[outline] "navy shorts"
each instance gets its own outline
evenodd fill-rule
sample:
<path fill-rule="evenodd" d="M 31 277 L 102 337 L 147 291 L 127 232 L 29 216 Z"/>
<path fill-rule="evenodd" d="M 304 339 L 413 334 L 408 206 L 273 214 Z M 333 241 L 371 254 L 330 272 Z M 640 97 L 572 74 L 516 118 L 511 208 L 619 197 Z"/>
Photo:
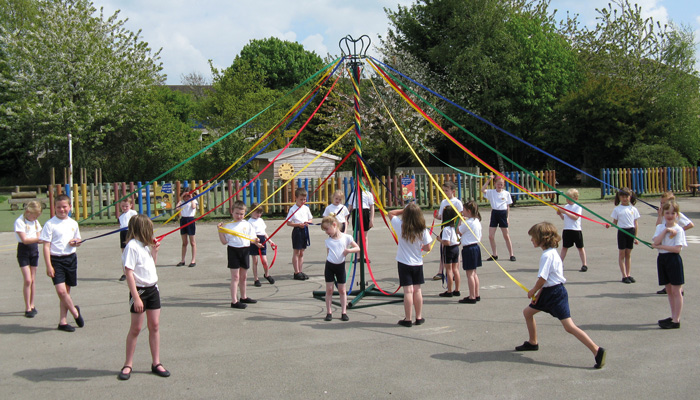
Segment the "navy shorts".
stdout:
<path fill-rule="evenodd" d="M 128 230 L 129 229 L 118 232 L 120 233 L 120 245 L 121 249 L 124 249 L 126 246 L 126 239 L 128 232 Z"/>
<path fill-rule="evenodd" d="M 28 266 L 37 267 L 39 258 L 38 244 L 37 243 L 26 245 L 23 243 L 18 243 L 17 250 L 17 259 L 20 267 Z"/>
<path fill-rule="evenodd" d="M 442 250 L 443 262 L 447 264 L 459 263 L 459 245 L 452 246 L 442 246 L 443 252 Z"/>
<path fill-rule="evenodd" d="M 403 286 L 420 285 L 425 283 L 424 278 L 423 269 L 423 265 L 412 266 L 397 262 L 398 266 L 399 280 L 400 285 Z"/>
<path fill-rule="evenodd" d="M 370 210 L 368 209 L 362 209 L 362 222 L 365 232 L 369 231 L 371 229 L 369 225 L 370 221 Z M 360 228 L 359 221 L 357 221 L 357 209 L 352 210 L 352 215 L 353 225 L 359 229 Z"/>
<path fill-rule="evenodd" d="M 489 227 L 495 227 L 508 228 L 508 210 L 492 210 L 491 214 Z"/>
<path fill-rule="evenodd" d="M 77 286 L 77 257 L 75 253 L 64 256 L 57 256 L 51 255 L 51 263 L 54 270 L 54 276 L 52 279 L 54 285 L 64 283 L 68 286 L 72 287 Z"/>
<path fill-rule="evenodd" d="M 657 258 L 657 272 L 659 285 L 664 285 L 668 284 L 675 285 L 684 285 L 684 274 L 682 258 L 679 253 L 660 253 Z"/>
<path fill-rule="evenodd" d="M 306 249 L 310 244 L 310 242 L 308 230 L 308 226 L 303 227 L 305 228 L 294 227 L 291 235 L 292 241 L 292 245 L 293 249 L 297 250 Z"/>
<path fill-rule="evenodd" d="M 568 301 L 568 293 L 563 284 L 542 288 L 536 304 L 529 304 L 530 307 L 537 310 L 546 312 L 559 319 L 560 321 L 571 317 Z"/>
<path fill-rule="evenodd" d="M 191 224 L 185 227 L 180 230 L 180 234 L 183 235 L 195 236 L 196 232 L 196 222 L 192 222 Z M 196 220 L 195 219 L 194 217 L 181 217 L 180 220 L 180 227 L 181 227 L 192 221 Z"/>
<path fill-rule="evenodd" d="M 563 248 L 571 248 L 574 244 L 579 249 L 583 248 L 584 246 L 582 231 L 578 230 L 563 230 L 562 235 L 562 244 Z"/>
<path fill-rule="evenodd" d="M 469 245 L 464 246 L 462 250 L 462 265 L 464 270 L 474 270 L 478 267 L 482 267 L 482 259 L 481 254 L 480 247 L 478 243 L 474 243 Z"/>
<path fill-rule="evenodd" d="M 229 269 L 237 269 L 241 268 L 245 269 L 249 269 L 249 247 L 240 247 L 242 248 L 227 246 L 227 255 L 228 265 L 227 265 Z"/>
<path fill-rule="evenodd" d="M 138 294 L 144 306 L 144 310 L 153 310 L 160 309 L 161 307 L 159 291 L 156 285 L 148 287 L 137 287 Z M 131 307 L 130 310 L 131 313 L 136 313 L 133 306 L 134 301 L 133 300 L 131 293 L 129 293 L 129 303 Z"/>
<path fill-rule="evenodd" d="M 346 276 L 345 263 L 336 264 L 326 260 L 324 273 L 325 277 L 325 282 L 328 283 L 337 282 L 337 284 L 346 284 Z"/>
<path fill-rule="evenodd" d="M 633 235 L 635 234 L 635 228 L 622 228 L 618 230 L 617 237 L 618 249 L 620 250 L 629 249 L 633 249 L 634 243 L 634 237 L 624 233 L 624 232 L 620 231 L 623 230 Z"/>
<path fill-rule="evenodd" d="M 262 245 L 264 247 L 260 248 L 255 244 L 251 243 L 249 253 L 251 256 L 255 256 L 266 255 L 267 246 L 266 242 L 266 238 L 265 235 L 257 235 L 257 237 Z"/>

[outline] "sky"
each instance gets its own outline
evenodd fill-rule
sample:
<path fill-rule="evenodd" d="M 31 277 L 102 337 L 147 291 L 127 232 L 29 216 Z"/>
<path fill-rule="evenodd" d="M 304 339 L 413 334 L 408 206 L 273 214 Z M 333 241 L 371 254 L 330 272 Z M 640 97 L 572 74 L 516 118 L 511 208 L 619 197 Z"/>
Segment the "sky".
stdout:
<path fill-rule="evenodd" d="M 119 19 L 128 19 L 125 27 L 135 32 L 141 30 L 141 37 L 155 51 L 162 48 L 160 55 L 164 73 L 167 74 L 167 84 L 180 85 L 183 74 L 198 73 L 210 81 L 211 75 L 208 60 L 218 69 L 229 67 L 234 58 L 250 40 L 267 38 L 273 36 L 284 40 L 295 41 L 322 57 L 340 55 L 339 40 L 347 35 L 358 38 L 362 35 L 369 35 L 373 45 L 379 44 L 379 36 L 385 36 L 389 26 L 384 8 L 396 10 L 398 4 L 405 6 L 412 4 L 413 0 L 357 0 L 351 1 L 329 0 L 200 0 L 196 2 L 185 0 L 92 0 L 96 9 L 104 8 L 105 17 L 120 9 Z M 644 14 L 663 24 L 670 22 L 689 27 L 695 32 L 696 41 L 700 41 L 700 0 L 630 0 L 641 6 Z M 551 0 L 550 11 L 557 10 L 557 20 L 565 19 L 567 11 L 579 15 L 579 22 L 591 27 L 595 26 L 596 8 L 606 7 L 610 0 Z M 376 49 L 371 48 L 367 54 L 376 55 Z"/>

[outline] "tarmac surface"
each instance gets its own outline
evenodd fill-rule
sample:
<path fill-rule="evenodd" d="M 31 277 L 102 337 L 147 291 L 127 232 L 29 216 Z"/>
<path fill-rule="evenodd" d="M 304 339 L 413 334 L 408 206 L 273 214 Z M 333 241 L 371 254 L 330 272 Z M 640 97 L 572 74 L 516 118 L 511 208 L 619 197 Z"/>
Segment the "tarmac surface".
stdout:
<path fill-rule="evenodd" d="M 130 322 L 127 283 L 117 281 L 121 273 L 118 234 L 88 242 L 78 249 L 79 280 L 71 295 L 81 309 L 87 325 L 73 333 L 57 331 L 58 301 L 41 259 L 38 270 L 37 316 L 31 320 L 23 317 L 22 280 L 16 264 L 14 233 L 0 233 L 0 247 L 7 278 L 0 281 L 0 396 L 5 399 L 20 398 L 123 399 L 127 398 L 270 399 L 421 398 L 437 399 L 604 398 L 629 399 L 654 398 L 695 398 L 700 385 L 697 375 L 700 352 L 697 339 L 700 325 L 697 261 L 700 250 L 700 227 L 687 232 L 690 245 L 682 251 L 687 291 L 680 330 L 661 330 L 656 321 L 671 315 L 666 296 L 657 295 L 656 251 L 640 244 L 632 253 L 632 274 L 638 283 L 623 284 L 617 262 L 616 231 L 584 220 L 583 227 L 589 270 L 581 273 L 578 252 L 571 248 L 564 263 L 573 321 L 609 352 L 604 369 L 595 370 L 592 352 L 565 331 L 557 319 L 543 313 L 536 315 L 540 348 L 538 352 L 514 352 L 514 348 L 528 338 L 522 311 L 530 300 L 492 261 L 479 268 L 482 301 L 475 305 L 457 304 L 458 299 L 437 297 L 444 290 L 440 281 L 427 280 L 423 288 L 425 325 L 406 328 L 396 324 L 403 315 L 402 303 L 348 309 L 349 322 L 340 322 L 340 310 L 334 306 L 334 321 L 324 322 L 325 304 L 311 296 L 313 290 L 323 290 L 324 235 L 319 226 L 311 226 L 311 246 L 306 252 L 304 270 L 310 277 L 309 281 L 292 280 L 290 228 L 283 228 L 273 240 L 281 246 L 271 273 L 277 283 L 255 288 L 249 271 L 248 296 L 260 301 L 244 310 L 231 309 L 226 252 L 218 240 L 215 223 L 197 223 L 197 267 L 178 267 L 181 241 L 177 234 L 164 238 L 157 263 L 162 304 L 161 323 L 161 361 L 173 375 L 166 379 L 152 375 L 145 324 L 138 343 L 130 381 L 115 379 L 124 361 L 125 339 Z M 541 250 L 532 246 L 526 231 L 535 223 L 548 219 L 561 229 L 563 223 L 551 208 L 542 206 L 517 206 L 511 210 L 511 233 L 517 262 L 501 261 L 502 266 L 529 289 L 535 284 Z M 398 286 L 394 242 L 378 214 L 368 239 L 373 272 L 381 288 L 393 292 Z M 640 238 L 650 241 L 655 225 L 655 210 L 640 202 Z M 700 224 L 700 198 L 684 197 L 679 199 L 683 213 Z M 425 276 L 429 280 L 438 270 L 438 249 L 425 256 Z M 606 219 L 615 206 L 610 202 L 587 205 Z M 504 238 L 497 232 L 498 255 L 507 260 Z M 82 228 L 82 237 L 87 238 L 112 230 Z M 380 303 L 384 298 L 362 298 L 358 306 Z M 489 210 L 485 209 L 483 242 L 488 246 L 487 229 Z M 462 298 L 469 292 L 462 271 Z M 281 221 L 267 221 L 269 234 Z"/>

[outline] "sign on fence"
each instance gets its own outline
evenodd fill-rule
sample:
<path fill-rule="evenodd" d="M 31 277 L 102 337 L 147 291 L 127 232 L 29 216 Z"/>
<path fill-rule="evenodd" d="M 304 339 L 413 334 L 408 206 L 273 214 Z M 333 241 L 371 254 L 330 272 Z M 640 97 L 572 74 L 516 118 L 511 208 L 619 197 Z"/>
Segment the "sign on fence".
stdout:
<path fill-rule="evenodd" d="M 401 181 L 402 189 L 402 197 L 404 201 L 410 201 L 415 199 L 415 178 L 409 177 L 403 177 Z"/>

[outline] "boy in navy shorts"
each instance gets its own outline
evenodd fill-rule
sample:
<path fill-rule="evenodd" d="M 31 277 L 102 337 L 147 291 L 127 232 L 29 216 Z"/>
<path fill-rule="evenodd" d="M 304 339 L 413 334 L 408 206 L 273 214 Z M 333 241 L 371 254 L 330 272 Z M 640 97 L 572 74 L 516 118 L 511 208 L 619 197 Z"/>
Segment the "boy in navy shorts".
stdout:
<path fill-rule="evenodd" d="M 43 244 L 43 250 L 47 275 L 52 278 L 60 303 L 60 315 L 58 329 L 67 332 L 74 332 L 75 328 L 67 323 L 66 317 L 69 311 L 73 316 L 78 327 L 84 327 L 84 322 L 79 307 L 74 304 L 70 295 L 71 287 L 77 286 L 77 265 L 76 248 L 81 244 L 81 238 L 77 221 L 69 217 L 71 206 L 70 198 L 63 193 L 55 198 L 55 216 L 46 223 L 40 234 L 40 240 Z"/>
<path fill-rule="evenodd" d="M 605 363 L 606 353 L 605 349 L 596 345 L 585 332 L 576 326 L 571 318 L 568 301 L 568 293 L 564 285 L 566 281 L 563 275 L 563 263 L 556 250 L 560 237 L 555 226 L 548 222 L 541 222 L 531 227 L 528 232 L 534 247 L 540 247 L 543 251 L 539 265 L 538 279 L 535 285 L 528 293 L 528 297 L 532 301 L 523 311 L 527 326 L 529 339 L 521 345 L 516 347 L 515 351 L 535 351 L 539 349 L 534 315 L 541 311 L 549 313 L 560 320 L 565 330 L 574 336 L 591 350 L 595 358 L 594 368 L 598 369 L 603 367 Z"/>
<path fill-rule="evenodd" d="M 254 304 L 258 302 L 246 296 L 246 286 L 247 272 L 249 268 L 249 251 L 251 244 L 255 244 L 260 247 L 259 239 L 255 236 L 255 230 L 251 224 L 244 219 L 246 211 L 246 206 L 241 200 L 234 203 L 232 215 L 233 217 L 233 222 L 228 224 L 219 223 L 219 237 L 222 244 L 227 245 L 227 253 L 228 267 L 231 273 L 231 280 L 230 287 L 232 303 L 230 308 L 245 309 L 248 304 Z M 237 292 L 240 288 L 240 301 L 237 297 Z"/>
<path fill-rule="evenodd" d="M 312 223 L 313 217 L 309 208 L 305 204 L 308 192 L 302 188 L 295 189 L 295 205 L 290 208 L 287 217 L 288 221 L 287 226 L 293 227 L 291 238 L 292 238 L 293 255 L 292 262 L 294 270 L 294 280 L 304 280 L 309 279 L 307 275 L 303 273 L 304 250 L 310 245 L 308 225 Z"/>

